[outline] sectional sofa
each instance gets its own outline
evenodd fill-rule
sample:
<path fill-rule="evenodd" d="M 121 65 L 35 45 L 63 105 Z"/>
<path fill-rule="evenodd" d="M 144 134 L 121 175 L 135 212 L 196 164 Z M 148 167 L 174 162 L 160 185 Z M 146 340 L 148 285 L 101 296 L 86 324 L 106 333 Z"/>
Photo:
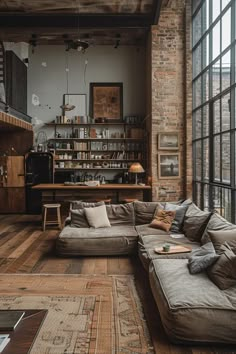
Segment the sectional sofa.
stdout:
<path fill-rule="evenodd" d="M 71 213 L 56 242 L 57 255 L 64 256 L 115 255 L 125 255 L 137 252 L 149 278 L 151 289 L 158 308 L 164 328 L 171 341 L 176 342 L 185 342 L 236 343 L 236 227 L 217 214 L 206 211 L 201 211 L 192 201 L 189 200 L 177 203 L 141 202 L 114 205 L 90 204 L 75 201 L 72 205 Z M 169 232 L 150 226 L 157 210 L 174 211 L 174 217 Z M 191 252 L 174 254 L 167 252 L 160 254 L 155 252 L 155 248 L 160 248 L 167 242 L 171 248 L 176 245 L 183 245 L 191 248 Z"/>

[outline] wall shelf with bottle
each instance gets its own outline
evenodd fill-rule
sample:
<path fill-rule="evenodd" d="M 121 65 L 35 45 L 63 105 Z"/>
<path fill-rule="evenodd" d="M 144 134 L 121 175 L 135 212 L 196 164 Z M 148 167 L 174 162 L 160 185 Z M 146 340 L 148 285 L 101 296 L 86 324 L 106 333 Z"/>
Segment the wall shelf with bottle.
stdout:
<path fill-rule="evenodd" d="M 141 162 L 145 167 L 146 158 L 145 154 L 146 148 L 144 124 L 139 120 L 130 120 L 125 118 L 125 122 L 79 123 L 46 123 L 45 126 L 54 128 L 53 136 L 47 140 L 49 149 L 54 151 L 55 161 L 55 172 L 86 170 L 98 171 L 99 169 L 109 171 L 120 171 L 127 172 L 130 165 L 134 162 Z"/>

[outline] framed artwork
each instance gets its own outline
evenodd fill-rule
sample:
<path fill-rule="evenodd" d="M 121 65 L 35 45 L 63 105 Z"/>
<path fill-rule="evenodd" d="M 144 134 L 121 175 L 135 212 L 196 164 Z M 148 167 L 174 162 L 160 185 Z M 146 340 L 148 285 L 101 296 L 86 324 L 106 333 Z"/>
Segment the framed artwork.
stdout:
<path fill-rule="evenodd" d="M 95 119 L 114 120 L 121 120 L 123 117 L 123 83 L 90 83 L 90 116 Z"/>
<path fill-rule="evenodd" d="M 64 111 L 63 114 L 64 115 L 69 118 L 71 119 L 75 116 L 87 116 L 87 95 L 85 94 L 64 94 L 63 97 L 63 105 L 69 104 L 70 105 L 75 106 L 75 108 L 69 111 Z"/>
<path fill-rule="evenodd" d="M 159 133 L 158 136 L 158 149 L 167 150 L 177 150 L 179 147 L 179 134 L 175 132 L 168 132 L 166 133 Z"/>
<path fill-rule="evenodd" d="M 158 173 L 159 179 L 170 179 L 179 178 L 180 176 L 180 154 L 178 153 L 159 153 L 158 156 Z"/>

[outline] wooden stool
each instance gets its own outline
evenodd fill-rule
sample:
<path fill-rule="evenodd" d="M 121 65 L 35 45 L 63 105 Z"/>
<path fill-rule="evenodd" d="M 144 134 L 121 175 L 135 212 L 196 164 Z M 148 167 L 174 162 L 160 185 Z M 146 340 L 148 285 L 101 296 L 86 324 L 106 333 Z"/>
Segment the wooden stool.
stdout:
<path fill-rule="evenodd" d="M 46 224 L 47 225 L 58 225 L 61 230 L 62 225 L 61 222 L 61 217 L 60 210 L 61 204 L 44 204 L 43 207 L 43 231 L 45 231 Z M 56 209 L 57 213 L 57 220 L 49 221 L 47 221 L 47 210 L 50 209 Z"/>
<path fill-rule="evenodd" d="M 121 202 L 124 203 L 131 203 L 134 202 L 139 200 L 135 198 L 126 198 Z"/>

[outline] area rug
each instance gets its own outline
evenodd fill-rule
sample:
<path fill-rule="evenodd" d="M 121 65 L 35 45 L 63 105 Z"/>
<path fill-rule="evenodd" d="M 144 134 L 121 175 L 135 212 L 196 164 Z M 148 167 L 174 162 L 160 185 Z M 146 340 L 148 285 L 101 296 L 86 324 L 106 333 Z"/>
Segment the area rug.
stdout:
<path fill-rule="evenodd" d="M 48 313 L 32 347 L 30 354 L 128 354 L 149 354 L 154 353 L 140 301 L 135 288 L 134 278 L 130 276 L 91 276 L 69 275 L 23 275 L 5 274 L 0 276 L 0 309 L 48 309 Z"/>

